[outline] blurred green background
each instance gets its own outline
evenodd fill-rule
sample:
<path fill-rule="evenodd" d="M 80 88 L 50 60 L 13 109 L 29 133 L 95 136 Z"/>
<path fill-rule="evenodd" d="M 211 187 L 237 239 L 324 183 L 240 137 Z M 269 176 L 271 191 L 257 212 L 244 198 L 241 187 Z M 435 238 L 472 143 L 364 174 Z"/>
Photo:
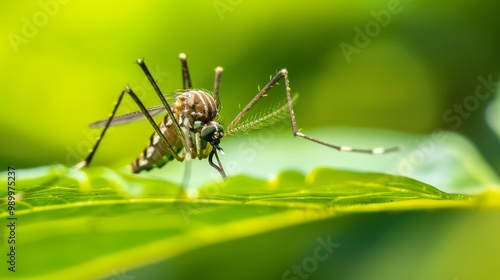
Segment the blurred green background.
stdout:
<path fill-rule="evenodd" d="M 5 170 L 9 164 L 18 169 L 60 163 L 70 166 L 82 159 L 100 131 L 88 128 L 89 123 L 107 117 L 124 85 L 132 86 L 147 106 L 158 105 L 158 99 L 135 62 L 135 58 L 144 58 L 165 94 L 181 87 L 180 65 L 177 56 L 181 51 L 187 54 L 194 86 L 212 90 L 215 66 L 224 66 L 221 89 L 223 108 L 222 116 L 227 124 L 277 70 L 286 67 L 289 71 L 292 91 L 301 94 L 295 109 L 298 124 L 305 132 L 332 126 L 363 127 L 428 135 L 437 129 L 458 132 L 472 141 L 496 172 L 500 173 L 499 137 L 486 125 L 485 113 L 493 97 L 500 70 L 499 3 L 492 0 L 439 3 L 435 1 L 378 1 L 247 1 L 243 0 L 114 2 L 41 0 L 20 2 L 2 1 L 0 5 L 0 82 L 0 130 L 1 136 L 0 169 Z M 369 265 L 390 265 L 413 249 L 406 246 L 426 241 L 422 236 L 445 220 L 459 220 L 456 226 L 447 227 L 435 240 L 452 240 L 440 247 L 428 242 L 429 251 L 445 254 L 437 264 L 446 263 L 447 255 L 462 258 L 459 267 L 463 267 L 467 257 L 482 254 L 477 248 L 498 247 L 496 234 L 481 243 L 489 225 L 499 225 L 491 219 L 451 217 L 446 214 L 429 219 L 426 212 L 407 222 L 413 226 L 397 232 L 400 251 L 386 250 L 385 244 L 394 242 L 386 234 L 409 216 L 391 217 L 384 225 L 365 226 L 372 218 L 346 221 L 355 225 L 345 235 L 361 234 L 360 250 L 373 250 L 381 255 L 378 262 L 366 261 Z M 152 130 L 146 122 L 111 129 L 96 156 L 94 164 L 115 167 L 129 163 L 142 151 Z M 271 105 L 283 99 L 284 89 L 279 86 L 266 98 Z M 476 230 L 482 234 L 449 238 L 466 228 Z M 119 112 L 136 111 L 136 105 L 127 98 Z M 302 250 L 279 236 L 271 241 L 284 240 L 281 247 L 296 251 Z M 247 243 L 244 239 L 230 249 L 235 255 Z M 358 253 L 347 240 L 342 246 L 353 255 Z M 311 229 L 311 238 L 295 237 L 305 243 L 319 235 Z M 440 279 L 452 279 L 458 272 L 451 270 Z M 475 93 L 479 85 L 484 98 L 480 100 Z M 360 155 L 355 157 L 360 163 L 371 161 Z M 186 260 L 192 260 L 198 252 L 185 254 Z M 481 221 L 479 227 L 470 226 L 470 220 Z M 268 246 L 259 246 L 261 237 L 257 236 L 255 250 Z M 414 257 L 425 261 L 429 253 Z M 194 261 L 202 263 L 207 259 L 202 255 Z M 466 243 L 464 254 L 456 250 Z M 312 159 L 324 155 L 310 153 Z M 297 252 L 292 252 L 289 258 L 296 258 Z M 493 125 L 498 125 L 498 119 L 492 119 Z M 172 172 L 170 167 L 161 172 Z"/>
<path fill-rule="evenodd" d="M 485 124 L 484 112 L 493 95 L 491 88 L 483 91 L 490 97 L 468 105 L 472 110 L 463 115 L 449 110 L 474 95 L 480 76 L 497 82 L 500 65 L 497 8 L 499 4 L 493 1 L 456 1 L 452 4 L 443 4 L 432 1 L 322 1 L 293 2 L 285 1 L 206 1 L 197 3 L 176 1 L 149 1 L 138 3 L 115 3 L 104 1 L 4 1 L 1 5 L 1 92 L 0 128 L 2 143 L 0 153 L 1 166 L 13 165 L 20 168 L 57 163 L 72 165 L 83 157 L 99 132 L 88 128 L 88 123 L 107 117 L 122 87 L 128 84 L 138 92 L 146 104 L 151 106 L 160 103 L 134 60 L 143 57 L 166 94 L 181 87 L 180 69 L 177 56 L 181 51 L 187 54 L 194 86 L 209 89 L 213 88 L 213 71 L 216 66 L 224 66 L 221 90 L 223 109 L 222 115 L 227 123 L 268 80 L 270 75 L 284 67 L 289 70 L 292 90 L 300 94 L 296 114 L 299 126 L 305 129 L 327 126 L 344 126 L 369 127 L 427 134 L 438 128 L 456 131 L 465 135 L 473 141 L 496 170 L 500 170 L 498 139 Z M 144 122 L 113 130 L 106 138 L 96 158 L 96 164 L 129 163 L 142 150 L 152 129 Z M 281 100 L 285 94 L 281 88 L 274 91 L 267 99 Z M 128 99 L 119 112 L 136 110 L 135 104 Z"/>

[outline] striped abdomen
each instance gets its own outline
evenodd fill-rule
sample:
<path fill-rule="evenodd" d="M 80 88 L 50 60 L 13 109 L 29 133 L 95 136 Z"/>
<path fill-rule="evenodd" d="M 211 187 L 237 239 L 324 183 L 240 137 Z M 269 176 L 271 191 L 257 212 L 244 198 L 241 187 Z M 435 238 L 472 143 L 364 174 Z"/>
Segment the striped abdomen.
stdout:
<path fill-rule="evenodd" d="M 194 122 L 199 122 L 203 125 L 213 120 L 218 114 L 218 110 L 214 99 L 208 92 L 201 90 L 187 90 L 176 96 L 176 103 L 171 106 L 173 113 L 176 117 L 181 129 L 187 131 L 194 133 L 198 132 L 199 128 L 194 129 Z M 143 170 L 149 170 L 155 167 L 161 167 L 169 161 L 175 158 L 168 150 L 166 145 L 156 133 L 153 133 L 150 138 L 146 147 L 137 159 L 131 163 L 132 172 L 137 173 Z M 180 136 L 178 134 L 168 113 L 159 125 L 160 130 L 174 150 L 178 154 L 182 152 L 183 148 Z M 189 137 L 185 140 L 190 142 L 191 147 L 195 147 L 191 137 Z"/>

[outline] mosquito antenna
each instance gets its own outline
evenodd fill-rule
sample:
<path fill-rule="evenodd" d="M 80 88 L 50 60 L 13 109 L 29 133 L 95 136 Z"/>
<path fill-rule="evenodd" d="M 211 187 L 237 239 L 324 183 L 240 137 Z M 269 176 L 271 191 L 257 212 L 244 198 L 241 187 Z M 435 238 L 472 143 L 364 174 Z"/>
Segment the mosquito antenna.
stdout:
<path fill-rule="evenodd" d="M 180 53 L 179 56 L 181 63 L 183 83 L 183 88 L 186 89 L 192 89 L 192 84 L 188 68 L 187 62 L 187 58 L 186 54 L 182 53 Z"/>
<path fill-rule="evenodd" d="M 222 67 L 218 66 L 215 70 L 214 88 L 213 95 L 214 98 L 218 109 L 220 109 L 219 89 L 220 85 L 220 80 L 223 69 Z"/>

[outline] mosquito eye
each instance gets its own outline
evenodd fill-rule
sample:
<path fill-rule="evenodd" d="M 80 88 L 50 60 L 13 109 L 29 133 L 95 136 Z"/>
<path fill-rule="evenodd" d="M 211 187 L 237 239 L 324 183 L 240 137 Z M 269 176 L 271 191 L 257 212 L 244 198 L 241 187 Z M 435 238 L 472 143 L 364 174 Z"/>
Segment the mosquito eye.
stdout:
<path fill-rule="evenodd" d="M 224 131 L 222 126 L 220 125 L 214 126 L 216 125 L 211 125 L 204 127 L 201 131 L 201 138 L 206 141 L 208 142 L 212 142 L 212 140 L 222 138 L 224 135 Z"/>

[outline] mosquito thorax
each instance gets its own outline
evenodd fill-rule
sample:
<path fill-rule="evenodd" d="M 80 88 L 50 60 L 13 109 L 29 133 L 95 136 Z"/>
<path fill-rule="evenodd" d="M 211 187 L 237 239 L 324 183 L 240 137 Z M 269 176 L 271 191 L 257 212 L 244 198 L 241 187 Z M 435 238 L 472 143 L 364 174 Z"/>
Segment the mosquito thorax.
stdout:
<path fill-rule="evenodd" d="M 187 116 L 196 121 L 200 121 L 206 123 L 211 121 L 219 114 L 218 109 L 215 101 L 211 94 L 208 91 L 196 89 L 189 89 L 182 92 L 177 98 L 177 102 L 175 106 L 178 111 L 183 115 Z"/>
<path fill-rule="evenodd" d="M 221 141 L 220 140 L 224 135 L 224 131 L 223 126 L 216 122 L 212 122 L 203 127 L 200 134 L 202 139 L 208 142 L 213 146 L 213 145 L 217 145 Z"/>

